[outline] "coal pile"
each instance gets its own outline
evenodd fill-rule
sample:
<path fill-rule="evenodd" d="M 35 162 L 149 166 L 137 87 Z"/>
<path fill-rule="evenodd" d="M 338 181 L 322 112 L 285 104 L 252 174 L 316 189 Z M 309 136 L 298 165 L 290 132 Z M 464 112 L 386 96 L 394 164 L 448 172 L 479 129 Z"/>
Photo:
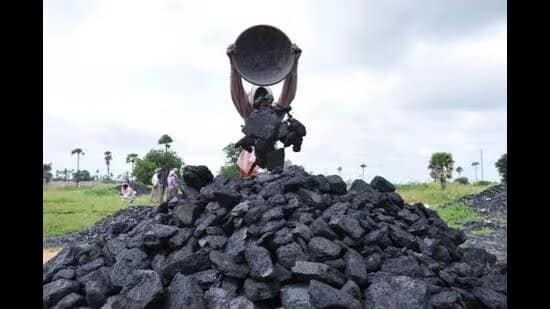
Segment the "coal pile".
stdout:
<path fill-rule="evenodd" d="M 139 222 L 155 216 L 154 209 L 155 208 L 143 206 L 131 206 L 133 207 L 124 208 L 109 216 L 104 218 L 89 228 L 81 231 L 61 236 L 48 238 L 44 240 L 44 247 L 62 247 L 74 245 L 90 244 L 102 237 L 112 237 L 132 230 Z"/>
<path fill-rule="evenodd" d="M 464 225 L 464 231 L 467 237 L 466 242 L 462 245 L 465 247 L 472 247 L 483 248 L 488 252 L 496 256 L 498 261 L 505 261 L 507 258 L 507 191 L 505 185 L 497 185 L 479 193 L 466 196 L 458 200 L 457 202 L 471 208 L 482 216 L 482 220 L 479 221 L 469 222 Z"/>
<path fill-rule="evenodd" d="M 502 185 L 497 185 L 490 188 L 477 194 L 474 194 L 462 197 L 458 202 L 466 205 L 481 213 L 502 214 L 507 212 L 507 193 L 506 186 L 501 184 Z"/>
<path fill-rule="evenodd" d="M 295 167 L 279 174 L 263 174 L 250 180 L 231 180 L 218 175 L 207 186 L 186 186 L 183 195 L 157 207 L 153 218 L 144 219 L 128 231 L 102 236 L 88 247 L 69 246 L 44 265 L 43 272 L 43 300 L 45 308 L 68 308 L 82 306 L 94 308 L 415 308 L 504 308 L 506 304 L 506 265 L 496 264 L 494 256 L 481 249 L 458 247 L 466 240 L 462 232 L 448 228 L 435 212 L 419 204 L 406 205 L 390 182 L 378 176 L 369 185 L 357 179 L 348 192 L 343 180 L 338 176 L 310 175 Z"/>

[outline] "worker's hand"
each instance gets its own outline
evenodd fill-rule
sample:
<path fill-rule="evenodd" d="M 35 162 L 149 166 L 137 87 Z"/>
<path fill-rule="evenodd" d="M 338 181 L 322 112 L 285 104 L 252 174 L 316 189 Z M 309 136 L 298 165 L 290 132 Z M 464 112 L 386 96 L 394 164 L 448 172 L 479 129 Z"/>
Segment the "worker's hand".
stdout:
<path fill-rule="evenodd" d="M 291 49 L 291 54 L 294 54 L 296 59 L 298 59 L 300 56 L 302 52 L 302 51 L 296 44 L 292 44 Z"/>
<path fill-rule="evenodd" d="M 230 44 L 227 48 L 226 52 L 227 56 L 231 58 L 234 55 L 235 51 L 235 44 Z"/>

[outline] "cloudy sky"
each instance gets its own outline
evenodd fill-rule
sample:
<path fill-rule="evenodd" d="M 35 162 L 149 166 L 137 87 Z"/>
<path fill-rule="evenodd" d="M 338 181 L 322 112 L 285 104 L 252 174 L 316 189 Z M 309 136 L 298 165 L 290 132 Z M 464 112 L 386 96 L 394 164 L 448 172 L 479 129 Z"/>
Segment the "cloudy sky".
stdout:
<path fill-rule="evenodd" d="M 367 164 L 366 179 L 381 175 L 394 182 L 424 181 L 429 178 L 427 167 L 431 152 L 450 151 L 466 177 L 475 178 L 471 162 L 479 160 L 483 148 L 484 179 L 499 179 L 494 163 L 507 149 L 507 28 L 505 0 L 329 1 L 269 1 L 98 0 L 94 1 L 44 0 L 44 139 L 43 160 L 53 163 L 53 170 L 75 167 L 76 159 L 69 154 L 72 149 L 80 147 L 86 152 L 80 168 L 105 173 L 104 150 L 113 151 L 112 170 L 116 175 L 127 170 L 126 155 L 133 152 L 143 155 L 152 148 L 158 148 L 157 139 L 166 132 L 174 139 L 173 149 L 189 164 L 205 164 L 215 173 L 224 162 L 222 147 L 241 138 L 242 121 L 231 102 L 229 90 L 229 63 L 224 49 L 245 29 L 256 24 L 271 24 L 283 30 L 303 51 L 299 66 L 298 89 L 292 113 L 306 125 L 308 132 L 300 153 L 287 152 L 287 158 L 315 173 L 336 174 L 336 167 L 342 166 L 344 179 L 361 177 L 360 163 Z M 277 98 L 281 87 L 276 84 L 274 91 Z"/>

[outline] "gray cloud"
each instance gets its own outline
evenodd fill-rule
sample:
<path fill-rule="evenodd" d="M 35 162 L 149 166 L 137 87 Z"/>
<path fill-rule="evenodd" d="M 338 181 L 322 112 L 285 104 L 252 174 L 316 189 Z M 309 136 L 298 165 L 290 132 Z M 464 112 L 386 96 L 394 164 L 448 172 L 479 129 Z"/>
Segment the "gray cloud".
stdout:
<path fill-rule="evenodd" d="M 486 179 L 499 179 L 493 164 L 506 149 L 506 9 L 504 1 L 332 1 L 297 4 L 283 1 L 277 8 L 268 12 L 266 20 L 280 27 L 305 50 L 300 63 L 298 93 L 293 105 L 293 114 L 307 125 L 308 131 L 301 153 L 287 152 L 287 158 L 313 172 L 335 174 L 337 166 L 343 166 L 343 178 L 358 178 L 361 163 L 367 163 L 367 179 L 379 174 L 395 182 L 423 181 L 430 177 L 426 167 L 432 151 L 450 151 L 469 178 L 474 177 L 468 163 L 479 159 L 479 149 L 484 148 Z M 223 162 L 222 146 L 241 137 L 239 125 L 243 123 L 232 105 L 229 94 L 229 66 L 224 51 L 227 44 L 245 27 L 257 22 L 256 5 L 242 5 L 242 10 L 231 11 L 234 5 L 221 4 L 223 11 L 212 10 L 199 2 L 125 3 L 106 1 L 90 8 L 91 15 L 86 15 L 85 6 L 57 5 L 56 10 L 46 10 L 45 73 L 44 160 L 54 162 L 54 169 L 75 165 L 69 151 L 79 145 L 88 152 L 82 166 L 91 170 L 104 169 L 103 152 L 110 149 L 116 155 L 112 167 L 118 171 L 126 171 L 125 156 L 132 151 L 144 155 L 164 132 L 175 139 L 173 147 L 188 164 L 205 164 L 215 173 Z M 208 10 L 208 20 L 197 15 Z M 276 96 L 280 90 L 279 84 L 275 89 Z"/>
<path fill-rule="evenodd" d="M 395 1 L 363 1 L 355 0 L 345 2 L 327 1 L 313 7 L 314 28 L 321 44 L 313 56 L 319 64 L 328 65 L 332 63 L 345 64 L 349 66 L 366 65 L 372 68 L 381 68 L 396 64 L 407 51 L 410 45 L 417 41 L 426 40 L 446 42 L 462 38 L 493 24 L 505 21 L 506 17 L 506 0 L 496 0 L 478 1 L 474 0 L 452 1 L 440 1 L 434 0 L 412 1 L 401 0 Z"/>

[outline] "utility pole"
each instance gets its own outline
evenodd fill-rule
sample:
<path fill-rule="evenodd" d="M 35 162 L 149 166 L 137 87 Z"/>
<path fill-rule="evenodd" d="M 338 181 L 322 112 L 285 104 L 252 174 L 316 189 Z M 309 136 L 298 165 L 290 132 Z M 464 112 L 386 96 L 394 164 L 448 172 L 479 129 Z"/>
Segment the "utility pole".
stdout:
<path fill-rule="evenodd" d="M 483 152 L 482 148 L 480 152 L 481 160 L 480 158 L 481 168 L 481 181 L 485 180 L 484 179 L 483 172 Z"/>

